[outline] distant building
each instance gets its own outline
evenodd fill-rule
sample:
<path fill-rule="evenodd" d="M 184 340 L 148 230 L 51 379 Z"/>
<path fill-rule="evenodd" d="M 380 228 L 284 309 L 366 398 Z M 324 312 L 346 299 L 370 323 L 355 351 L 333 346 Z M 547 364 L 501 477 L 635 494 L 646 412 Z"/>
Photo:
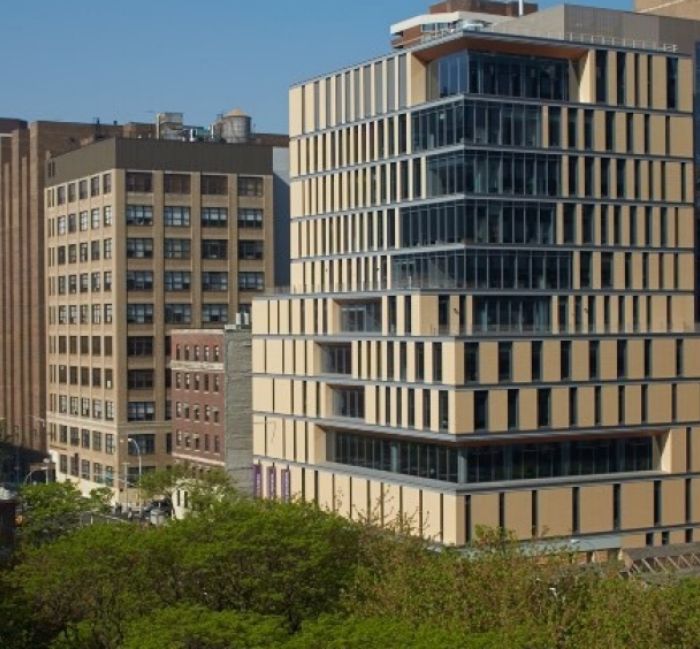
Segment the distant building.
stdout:
<path fill-rule="evenodd" d="M 286 178 L 288 153 L 283 135 L 231 144 L 209 137 L 203 141 L 175 135 L 179 118 L 172 116 L 158 127 L 163 139 L 110 138 L 48 160 L 46 167 L 46 199 L 47 422 L 51 453 L 59 480 L 70 477 L 86 490 L 101 484 L 112 487 L 125 498 L 124 485 L 132 485 L 138 476 L 140 453 L 142 470 L 171 465 L 173 403 L 168 365 L 172 350 L 171 331 L 177 328 L 219 328 L 228 323 L 249 322 L 252 297 L 286 279 L 288 251 L 276 249 L 277 231 L 286 247 L 288 224 Z"/>
<path fill-rule="evenodd" d="M 697 0 L 635 0 L 634 4 L 634 8 L 636 12 L 644 14 L 649 14 L 686 19 L 691 19 L 696 20 L 700 19 L 700 2 Z"/>
<path fill-rule="evenodd" d="M 0 441 L 36 451 L 36 458 L 43 457 L 46 447 L 45 424 L 46 381 L 45 288 L 44 242 L 45 238 L 44 166 L 47 157 L 76 149 L 86 143 L 100 140 L 106 137 L 150 137 L 154 127 L 148 124 L 109 125 L 65 122 L 39 121 L 28 124 L 23 120 L 0 118 Z M 30 458 L 22 454 L 19 460 L 24 470 Z"/>
<path fill-rule="evenodd" d="M 227 470 L 242 491 L 250 491 L 252 458 L 251 363 L 251 339 L 249 327 L 229 326 L 216 330 L 173 330 L 171 337 L 173 354 L 170 364 L 173 408 L 173 428 L 174 434 L 173 461 L 190 466 L 195 474 L 212 467 Z"/>
<path fill-rule="evenodd" d="M 352 518 L 374 517 L 380 523 L 408 516 L 417 533 L 436 542 L 459 545 L 473 541 L 480 526 L 508 528 L 521 540 L 566 539 L 593 556 L 616 554 L 620 548 L 690 542 L 700 539 L 700 340 L 694 314 L 696 217 L 694 130 L 694 53 L 700 37 L 700 21 L 565 5 L 471 29 L 456 29 L 377 58 L 296 84 L 290 91 L 292 267 L 290 292 L 256 299 L 253 318 L 253 395 L 256 492 L 268 498 L 298 497 Z"/>
<path fill-rule="evenodd" d="M 466 30 L 479 30 L 518 17 L 521 11 L 525 15 L 536 12 L 538 7 L 536 3 L 512 1 L 505 2 L 498 0 L 447 0 L 430 6 L 428 13 L 404 20 L 391 26 L 392 46 L 396 49 L 404 49 L 434 39 Z"/>

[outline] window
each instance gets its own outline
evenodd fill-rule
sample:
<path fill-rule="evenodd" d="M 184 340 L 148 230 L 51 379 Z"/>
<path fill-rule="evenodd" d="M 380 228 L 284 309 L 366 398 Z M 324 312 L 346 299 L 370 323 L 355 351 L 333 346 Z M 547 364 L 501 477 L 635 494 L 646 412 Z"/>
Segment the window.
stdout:
<path fill-rule="evenodd" d="M 264 273 L 260 272 L 240 272 L 238 278 L 239 289 L 244 290 L 253 290 L 260 291 L 264 289 Z"/>
<path fill-rule="evenodd" d="M 126 188 L 127 192 L 136 192 L 147 193 L 152 192 L 152 174 L 147 172 L 126 172 Z"/>
<path fill-rule="evenodd" d="M 228 272 L 202 272 L 202 291 L 226 291 L 228 288 Z"/>
<path fill-rule="evenodd" d="M 449 395 L 447 390 L 440 390 L 438 393 L 438 411 L 439 429 L 446 432 L 449 428 Z"/>
<path fill-rule="evenodd" d="M 153 258 L 153 238 L 127 238 L 126 253 L 127 258 Z"/>
<path fill-rule="evenodd" d="M 112 178 L 111 173 L 105 173 L 102 178 L 102 182 L 103 194 L 111 193 L 112 189 Z"/>
<path fill-rule="evenodd" d="M 486 430 L 488 426 L 488 390 L 480 390 L 474 392 L 474 430 L 479 431 Z"/>
<path fill-rule="evenodd" d="M 91 223 L 91 229 L 98 229 L 101 225 L 100 211 L 99 208 L 91 209 L 90 215 Z"/>
<path fill-rule="evenodd" d="M 541 388 L 537 390 L 538 406 L 538 427 L 546 427 L 550 426 L 551 418 L 551 388 Z"/>
<path fill-rule="evenodd" d="M 201 195 L 226 195 L 228 192 L 228 180 L 226 176 L 214 175 L 201 175 Z"/>
<path fill-rule="evenodd" d="M 127 323 L 132 324 L 144 324 L 153 322 L 153 304 L 127 304 Z"/>
<path fill-rule="evenodd" d="M 263 259 L 264 242 L 261 240 L 240 240 L 238 243 L 238 253 L 239 259 L 250 260 L 259 260 Z"/>
<path fill-rule="evenodd" d="M 88 198 L 88 184 L 87 180 L 81 180 L 79 183 L 79 200 L 83 200 Z"/>
<path fill-rule="evenodd" d="M 596 101 L 599 103 L 607 103 L 607 84 L 608 80 L 607 69 L 607 50 L 595 50 L 595 65 L 596 87 Z"/>
<path fill-rule="evenodd" d="M 191 250 L 191 239 L 178 239 L 166 238 L 164 242 L 164 257 L 170 259 L 189 259 Z"/>
<path fill-rule="evenodd" d="M 153 224 L 153 208 L 149 205 L 126 205 L 126 221 L 127 225 L 140 226 L 149 226 Z"/>
<path fill-rule="evenodd" d="M 89 215 L 88 211 L 82 211 L 79 215 L 79 228 L 81 232 L 89 230 Z"/>
<path fill-rule="evenodd" d="M 441 382 L 443 377 L 442 376 L 442 343 L 433 343 L 432 346 L 433 382 Z"/>
<path fill-rule="evenodd" d="M 149 389 L 154 387 L 154 370 L 150 369 L 137 369 L 135 370 L 128 370 L 127 379 L 128 389 Z"/>
<path fill-rule="evenodd" d="M 518 428 L 519 418 L 519 390 L 515 389 L 508 390 L 508 429 L 513 430 Z"/>
<path fill-rule="evenodd" d="M 677 109 L 678 105 L 678 59 L 675 57 L 667 57 L 666 61 L 667 67 L 667 108 L 671 110 Z"/>
<path fill-rule="evenodd" d="M 252 177 L 240 176 L 238 179 L 238 196 L 254 196 L 258 197 L 263 195 L 263 178 L 259 177 Z"/>
<path fill-rule="evenodd" d="M 571 341 L 561 341 L 560 351 L 561 355 L 560 360 L 560 371 L 562 380 L 566 380 L 571 378 Z"/>
<path fill-rule="evenodd" d="M 147 336 L 129 336 L 127 339 L 127 356 L 152 356 L 154 347 L 153 337 Z"/>
<path fill-rule="evenodd" d="M 599 368 L 599 341 L 589 341 L 589 378 L 598 378 Z"/>
<path fill-rule="evenodd" d="M 189 174 L 166 174 L 164 176 L 164 192 L 172 194 L 190 194 L 191 178 Z"/>
<path fill-rule="evenodd" d="M 165 309 L 165 322 L 171 324 L 189 324 L 191 321 L 191 304 L 174 304 L 176 303 L 168 304 L 166 302 Z"/>
<path fill-rule="evenodd" d="M 153 421 L 155 418 L 155 406 L 154 402 L 140 402 L 128 401 L 127 413 L 128 421 Z"/>
<path fill-rule="evenodd" d="M 627 374 L 627 341 L 623 340 L 617 340 L 617 378 L 626 378 Z"/>
<path fill-rule="evenodd" d="M 542 377 L 542 341 L 533 341 L 531 344 L 531 365 L 532 381 L 540 381 Z"/>
<path fill-rule="evenodd" d="M 333 400 L 334 414 L 339 417 L 364 418 L 365 414 L 365 402 L 364 398 L 365 392 L 364 388 L 337 388 L 332 390 Z"/>
<path fill-rule="evenodd" d="M 164 287 L 165 291 L 176 291 L 189 290 L 191 283 L 191 271 L 164 271 Z"/>
<path fill-rule="evenodd" d="M 256 208 L 242 208 L 238 210 L 238 228 L 256 228 L 258 229 L 263 227 L 263 210 Z"/>
<path fill-rule="evenodd" d="M 164 225 L 167 227 L 188 227 L 190 224 L 190 208 L 183 206 L 166 206 L 164 209 Z"/>
<path fill-rule="evenodd" d="M 113 221 L 113 215 L 111 206 L 104 206 L 103 211 L 103 222 L 104 226 L 108 227 L 112 225 Z"/>
<path fill-rule="evenodd" d="M 227 304 L 204 304 L 202 307 L 202 322 L 206 323 L 219 322 L 228 322 L 228 308 Z"/>
<path fill-rule="evenodd" d="M 499 381 L 510 381 L 512 377 L 512 342 L 498 342 L 498 363 Z"/>
<path fill-rule="evenodd" d="M 100 195 L 100 176 L 93 176 L 90 180 L 90 193 L 92 197 Z"/>
<path fill-rule="evenodd" d="M 464 373 L 465 383 L 472 382 L 477 382 L 479 379 L 479 343 L 464 343 Z"/>
<path fill-rule="evenodd" d="M 226 260 L 228 256 L 227 252 L 228 250 L 228 243 L 226 240 L 210 239 L 202 239 L 202 259 L 211 259 Z"/>
<path fill-rule="evenodd" d="M 140 271 L 128 270 L 126 276 L 126 286 L 128 291 L 149 291 L 153 289 L 153 271 Z"/>
<path fill-rule="evenodd" d="M 132 434 L 128 436 L 132 441 L 129 442 L 129 455 L 135 456 L 139 454 L 146 455 L 150 455 L 156 453 L 155 442 L 155 434 Z"/>
<path fill-rule="evenodd" d="M 201 213 L 201 222 L 203 227 L 226 227 L 228 219 L 228 209 L 224 207 L 203 207 Z"/>

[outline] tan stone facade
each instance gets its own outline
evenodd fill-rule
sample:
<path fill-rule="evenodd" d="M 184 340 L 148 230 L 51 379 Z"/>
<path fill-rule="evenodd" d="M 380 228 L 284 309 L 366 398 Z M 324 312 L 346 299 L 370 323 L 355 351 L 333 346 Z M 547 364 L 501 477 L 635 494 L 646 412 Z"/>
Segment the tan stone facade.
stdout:
<path fill-rule="evenodd" d="M 237 318 L 248 319 L 251 301 L 275 276 L 272 147 L 251 144 L 240 145 L 113 139 L 49 161 L 47 169 L 46 212 L 47 241 L 47 420 L 51 454 L 57 466 L 57 479 L 71 477 L 86 491 L 101 484 L 113 487 L 119 498 L 126 498 L 123 485 L 135 482 L 138 468 L 135 440 L 141 450 L 143 471 L 173 464 L 172 403 L 169 363 L 172 354 L 171 331 L 178 328 L 219 328 Z"/>
<path fill-rule="evenodd" d="M 44 163 L 49 153 L 58 154 L 75 149 L 84 142 L 114 135 L 145 136 L 152 130 L 152 126 L 135 124 L 103 126 L 92 124 L 40 121 L 28 125 L 20 120 L 0 120 L 0 438 L 27 449 L 46 450 L 45 422 L 46 380 L 44 275 Z"/>
<path fill-rule="evenodd" d="M 290 92 L 292 232 L 292 293 L 255 301 L 253 319 L 254 451 L 259 473 L 258 493 L 266 497 L 297 497 L 355 518 L 409 516 L 420 535 L 459 546 L 475 538 L 479 525 L 508 527 L 522 540 L 573 536 L 587 552 L 698 539 L 700 490 L 700 341 L 694 325 L 693 63 L 690 55 L 658 50 L 592 48 L 573 42 L 476 33 L 439 40 L 294 86 Z"/>

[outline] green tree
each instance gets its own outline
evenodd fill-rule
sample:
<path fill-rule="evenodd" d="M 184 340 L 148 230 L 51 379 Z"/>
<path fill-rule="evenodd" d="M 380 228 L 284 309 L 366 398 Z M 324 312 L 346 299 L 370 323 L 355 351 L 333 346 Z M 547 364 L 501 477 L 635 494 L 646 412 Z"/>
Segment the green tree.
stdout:
<path fill-rule="evenodd" d="M 212 507 L 169 527 L 168 543 L 174 543 L 179 549 L 176 561 L 180 567 L 180 582 L 184 597 L 215 610 L 229 609 L 284 616 L 292 628 L 296 628 L 302 620 L 333 609 L 342 593 L 351 584 L 359 555 L 360 528 L 345 519 L 322 512 L 308 505 L 238 499 L 214 503 Z"/>
<path fill-rule="evenodd" d="M 20 499 L 22 511 L 19 537 L 22 542 L 34 545 L 53 540 L 61 535 L 78 527 L 89 515 L 107 511 L 111 493 L 109 489 L 104 488 L 92 490 L 88 497 L 84 497 L 73 483 L 68 481 L 45 484 L 26 485 L 20 490 Z"/>
<path fill-rule="evenodd" d="M 158 578 L 150 572 L 147 553 L 141 548 L 148 530 L 129 524 L 98 523 L 63 535 L 56 541 L 25 549 L 20 562 L 8 577 L 9 583 L 18 594 L 19 600 L 32 612 L 34 623 L 52 636 L 79 647 L 116 649 L 122 640 L 125 622 L 141 615 L 144 610 L 150 610 L 164 605 L 152 583 Z"/>
<path fill-rule="evenodd" d="M 216 502 L 238 498 L 238 494 L 230 477 L 226 472 L 220 469 L 213 469 L 200 474 L 194 474 L 190 468 L 184 465 L 177 465 L 171 468 L 144 473 L 138 484 L 143 500 L 160 497 L 167 498 L 172 501 L 175 491 L 179 489 L 188 492 L 189 506 L 192 511 L 198 511 L 210 507 Z"/>
<path fill-rule="evenodd" d="M 120 649 L 273 649 L 285 647 L 288 636 L 283 619 L 251 613 L 242 613 L 234 611 L 212 611 L 200 606 L 179 605 L 171 608 L 165 608 L 131 622 L 127 628 L 125 638 Z"/>
<path fill-rule="evenodd" d="M 461 633 L 441 627 L 437 618 L 430 624 L 414 625 L 398 619 L 331 616 L 324 616 L 317 620 L 305 623 L 300 633 L 293 637 L 287 645 L 287 649 L 498 649 L 529 649 L 533 646 L 528 632 L 506 634 L 497 632 L 479 633 Z"/>

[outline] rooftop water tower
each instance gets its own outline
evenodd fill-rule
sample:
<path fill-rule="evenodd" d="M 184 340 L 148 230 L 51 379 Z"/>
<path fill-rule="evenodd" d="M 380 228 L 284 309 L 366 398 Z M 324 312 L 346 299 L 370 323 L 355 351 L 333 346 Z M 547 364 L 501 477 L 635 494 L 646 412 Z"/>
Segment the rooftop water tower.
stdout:
<path fill-rule="evenodd" d="M 235 109 L 219 117 L 213 126 L 213 133 L 215 137 L 223 140 L 229 143 L 243 143 L 247 142 L 251 139 L 252 125 L 252 118 L 240 109 Z"/>

